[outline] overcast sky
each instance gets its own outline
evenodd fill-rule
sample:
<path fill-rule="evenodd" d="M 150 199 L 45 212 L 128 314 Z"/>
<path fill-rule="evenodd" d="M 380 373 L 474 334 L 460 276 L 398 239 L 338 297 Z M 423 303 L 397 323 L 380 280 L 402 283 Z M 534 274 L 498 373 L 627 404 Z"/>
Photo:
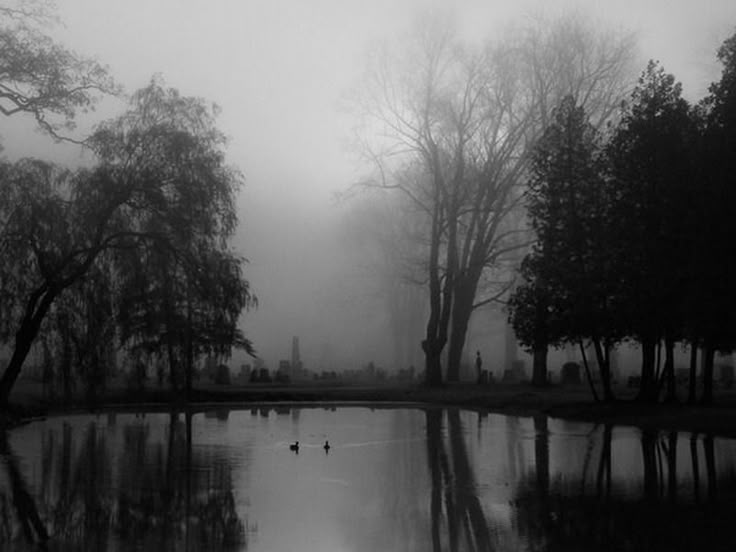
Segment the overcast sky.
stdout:
<path fill-rule="evenodd" d="M 715 49 L 736 27 L 736 0 L 553 0 L 539 1 L 499 0 L 215 0 L 58 0 L 59 14 L 65 27 L 54 31 L 68 47 L 102 61 L 129 92 L 146 84 L 154 73 L 161 73 L 167 83 L 185 94 L 206 97 L 222 106 L 220 126 L 230 136 L 229 159 L 246 174 L 246 185 L 239 198 L 241 225 L 237 238 L 238 249 L 251 260 L 247 272 L 262 305 L 246 317 L 245 331 L 271 366 L 280 358 L 289 358 L 291 335 L 300 335 L 306 359 L 315 362 L 326 343 L 350 355 L 355 334 L 349 328 L 360 329 L 361 345 L 355 344 L 357 356 L 367 361 L 372 349 L 379 351 L 380 315 L 367 315 L 346 292 L 342 297 L 334 289 L 351 290 L 350 280 L 360 278 L 341 255 L 339 236 L 335 232 L 345 209 L 335 205 L 331 195 L 349 185 L 360 174 L 354 158 L 344 145 L 351 126 L 349 115 L 339 109 L 340 98 L 360 77 L 362 57 L 371 44 L 408 30 L 420 11 L 438 7 L 454 10 L 460 31 L 469 37 L 489 36 L 508 21 L 539 12 L 552 13 L 576 7 L 607 24 L 637 31 L 643 62 L 655 57 L 683 83 L 687 99 L 697 100 L 704 94 L 708 83 L 718 77 Z M 6 126 L 4 143 L 9 154 L 15 156 L 38 150 L 38 138 L 10 141 Z"/>

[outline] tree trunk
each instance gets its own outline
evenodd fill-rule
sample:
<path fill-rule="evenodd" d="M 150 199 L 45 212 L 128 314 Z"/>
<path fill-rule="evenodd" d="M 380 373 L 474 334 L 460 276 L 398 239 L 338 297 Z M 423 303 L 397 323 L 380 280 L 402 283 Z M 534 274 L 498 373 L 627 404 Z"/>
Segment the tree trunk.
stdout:
<path fill-rule="evenodd" d="M 431 487 L 430 510 L 433 552 L 441 552 L 441 539 L 440 530 L 442 517 L 441 513 L 442 509 L 441 500 L 443 487 L 441 470 L 442 442 L 442 434 L 441 430 L 442 420 L 442 410 L 436 409 L 426 409 L 425 413 L 426 419 L 426 439 Z"/>
<path fill-rule="evenodd" d="M 605 424 L 603 430 L 602 441 L 603 441 L 597 476 L 597 489 L 598 497 L 604 497 L 609 500 L 611 494 L 612 474 L 612 434 L 613 426 L 610 424 Z"/>
<path fill-rule="evenodd" d="M 548 419 L 546 414 L 537 414 L 533 418 L 535 438 L 534 439 L 535 461 L 536 483 L 536 490 L 541 499 L 545 500 L 549 496 L 550 478 L 550 461 Z"/>
<path fill-rule="evenodd" d="M 474 310 L 473 306 L 479 281 L 482 271 L 472 264 L 462 275 L 455 278 L 455 284 L 451 325 L 449 341 L 447 381 L 459 381 L 462 356 L 466 342 L 468 326 Z"/>
<path fill-rule="evenodd" d="M 717 482 L 718 480 L 716 468 L 716 464 L 714 450 L 714 439 L 712 434 L 705 434 L 702 441 L 703 445 L 706 471 L 707 485 L 707 493 L 708 501 L 712 504 L 716 503 L 717 493 Z"/>
<path fill-rule="evenodd" d="M 659 500 L 660 479 L 657 458 L 657 433 L 650 430 L 643 430 L 641 433 L 641 443 L 644 486 L 644 498 L 649 501 L 656 502 Z"/>
<path fill-rule="evenodd" d="M 172 391 L 175 396 L 178 391 L 177 364 L 176 356 L 170 331 L 167 327 L 167 338 L 166 336 L 167 353 L 169 364 L 169 377 Z"/>
<path fill-rule="evenodd" d="M 478 550 L 493 550 L 492 539 L 482 504 L 477 493 L 463 492 L 469 489 L 475 489 L 477 485 L 469 459 L 459 410 L 452 409 L 447 412 L 448 422 L 448 432 L 451 445 L 452 462 L 455 477 L 451 479 L 452 485 L 450 493 L 458 497 L 458 511 L 467 524 L 467 542 L 475 542 Z"/>
<path fill-rule="evenodd" d="M 194 364 L 194 355 L 192 329 L 192 310 L 190 298 L 188 292 L 187 303 L 187 333 L 186 356 L 185 394 L 185 398 L 187 402 L 192 400 L 192 384 Z"/>
<path fill-rule="evenodd" d="M 655 366 L 657 343 L 657 339 L 645 338 L 641 341 L 642 353 L 641 383 L 639 392 L 637 396 L 637 401 L 648 403 L 656 403 L 658 396 L 658 386 L 655 377 Z"/>
<path fill-rule="evenodd" d="M 0 409 L 7 408 L 9 401 L 9 395 L 19 375 L 33 343 L 38 334 L 41 324 L 59 291 L 53 289 L 49 289 L 44 292 L 32 297 L 27 305 L 25 315 L 20 327 L 15 336 L 15 345 L 12 357 L 0 380 Z"/>
<path fill-rule="evenodd" d="M 451 326 L 448 353 L 447 382 L 458 382 L 460 379 L 460 370 L 462 357 L 470 318 L 472 314 L 472 295 L 468 301 L 467 293 L 463 292 L 462 294 L 456 294 L 454 302 L 451 320 Z"/>
<path fill-rule="evenodd" d="M 17 459 L 10 448 L 6 432 L 2 431 L 0 435 L 0 454 L 3 458 L 6 471 L 6 479 L 10 484 L 13 504 L 19 521 L 28 545 L 37 544 L 33 549 L 46 549 L 46 543 L 49 539 L 49 535 L 45 525 L 39 514 L 35 501 L 25 481 Z"/>
<path fill-rule="evenodd" d="M 548 383 L 547 357 L 548 351 L 548 347 L 546 341 L 535 343 L 533 351 L 533 364 L 532 385 L 537 386 L 546 386 Z"/>
<path fill-rule="evenodd" d="M 64 313 L 59 317 L 59 321 L 62 345 L 61 358 L 61 371 L 63 387 L 63 399 L 65 403 L 70 403 L 72 399 L 72 346 L 71 331 L 69 317 Z"/>
<path fill-rule="evenodd" d="M 585 353 L 585 348 L 584 344 L 582 340 L 580 340 L 579 343 L 584 369 L 586 374 L 586 378 L 589 384 L 595 402 L 599 402 L 599 398 L 594 385 L 587 360 L 587 357 Z"/>
<path fill-rule="evenodd" d="M 677 478 L 677 450 L 678 432 L 671 431 L 668 436 L 668 445 L 666 449 L 668 479 L 667 490 L 669 501 L 674 504 L 676 502 L 678 485 Z"/>
<path fill-rule="evenodd" d="M 192 437 L 192 412 L 188 407 L 184 414 L 185 418 L 186 444 L 185 467 L 186 486 L 185 493 L 185 519 L 187 520 L 185 524 L 185 543 L 184 550 L 190 550 L 189 542 L 189 537 L 191 522 L 191 513 L 192 489 L 193 479 L 195 476 L 192 469 L 192 450 L 193 446 Z"/>
<path fill-rule="evenodd" d="M 533 356 L 532 384 L 536 386 L 546 386 L 548 382 L 547 352 L 548 350 L 548 303 L 544 298 L 544 293 L 540 293 L 535 302 L 535 310 Z"/>
<path fill-rule="evenodd" d="M 436 339 L 425 339 L 422 343 L 422 348 L 425 354 L 425 385 L 435 387 L 442 385 L 441 355 L 444 344 L 438 343 Z"/>
<path fill-rule="evenodd" d="M 691 460 L 691 469 L 692 475 L 693 493 L 695 504 L 700 504 L 700 474 L 697 445 L 698 441 L 697 433 L 692 433 L 690 437 L 689 444 Z"/>
<path fill-rule="evenodd" d="M 603 390 L 603 400 L 606 402 L 613 402 L 614 397 L 611 386 L 611 374 L 609 361 L 609 357 L 607 347 L 605 351 L 598 338 L 594 338 L 593 341 L 594 349 L 599 368 Z"/>
<path fill-rule="evenodd" d="M 701 400 L 701 404 L 709 406 L 713 404 L 713 382 L 714 360 L 715 351 L 713 347 L 706 344 L 703 354 L 703 371 L 702 375 L 703 381 L 703 390 Z"/>
<path fill-rule="evenodd" d="M 689 374 L 688 391 L 688 404 L 695 404 L 696 400 L 697 372 L 697 362 L 698 350 L 697 341 L 694 339 L 691 345 L 690 356 Z"/>
<path fill-rule="evenodd" d="M 432 223 L 432 237 L 430 245 L 429 265 L 428 269 L 429 277 L 429 288 L 430 310 L 429 317 L 426 327 L 425 339 L 421 343 L 425 356 L 425 383 L 429 386 L 438 386 L 442 384 L 441 360 L 441 354 L 446 342 L 448 320 L 450 304 L 446 301 L 452 297 L 448 297 L 448 284 L 449 276 L 445 277 L 444 288 L 440 277 L 439 259 L 441 231 L 440 210 L 438 201 L 439 189 L 435 187 L 435 204 Z"/>
<path fill-rule="evenodd" d="M 675 342 L 670 338 L 665 338 L 665 360 L 663 372 L 663 375 L 666 386 L 665 402 L 672 403 L 677 402 L 676 389 L 676 383 L 674 365 L 674 350 Z"/>

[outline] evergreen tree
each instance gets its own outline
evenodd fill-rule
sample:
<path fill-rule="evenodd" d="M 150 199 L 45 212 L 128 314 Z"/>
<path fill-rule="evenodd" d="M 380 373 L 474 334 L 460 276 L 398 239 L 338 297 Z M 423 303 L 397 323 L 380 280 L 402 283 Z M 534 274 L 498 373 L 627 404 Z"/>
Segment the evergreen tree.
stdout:
<path fill-rule="evenodd" d="M 625 295 L 621 301 L 627 326 L 622 331 L 640 342 L 642 349 L 641 385 L 639 399 L 649 403 L 658 400 L 660 388 L 656 360 L 657 347 L 664 341 L 666 353 L 664 374 L 668 382 L 668 398 L 675 399 L 673 345 L 682 338 L 686 314 L 683 310 L 683 292 L 689 285 L 688 256 L 690 234 L 688 221 L 693 188 L 693 149 L 696 130 L 690 107 L 681 96 L 681 85 L 656 62 L 650 61 L 639 81 L 607 148 L 612 180 L 616 196 L 611 221 L 621 248 L 625 252 L 616 267 Z"/>
<path fill-rule="evenodd" d="M 609 279 L 612 251 L 607 246 L 606 218 L 609 207 L 609 195 L 602 173 L 599 142 L 595 129 L 589 124 L 584 109 L 575 105 L 573 97 L 566 97 L 554 113 L 553 121 L 536 146 L 532 160 L 532 172 L 527 199 L 528 212 L 538 241 L 522 265 L 523 284 L 517 288 L 510 301 L 511 320 L 520 341 L 535 354 L 533 382 L 539 384 L 546 381 L 546 364 L 543 357 L 549 344 L 575 343 L 590 339 L 595 348 L 606 400 L 612 399 L 608 353 L 615 332 L 611 320 L 611 287 Z"/>
<path fill-rule="evenodd" d="M 694 237 L 693 282 L 693 332 L 703 349 L 703 403 L 710 404 L 713 399 L 713 359 L 716 351 L 730 352 L 736 343 L 734 331 L 736 327 L 736 296 L 732 283 L 736 274 L 736 247 L 732 239 L 736 232 L 736 220 L 733 214 L 733 207 L 736 202 L 736 189 L 734 185 L 736 140 L 736 33 L 724 42 L 716 54 L 723 67 L 721 79 L 712 84 L 702 106 L 704 133 L 700 155 L 699 175 L 700 187 L 693 210 L 697 231 Z"/>

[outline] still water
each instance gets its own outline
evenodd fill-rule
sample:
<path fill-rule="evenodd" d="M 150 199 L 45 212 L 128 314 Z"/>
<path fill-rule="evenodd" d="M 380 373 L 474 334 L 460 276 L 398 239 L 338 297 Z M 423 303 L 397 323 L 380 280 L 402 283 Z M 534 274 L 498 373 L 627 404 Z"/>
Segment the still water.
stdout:
<path fill-rule="evenodd" d="M 157 550 L 341 551 L 692 550 L 736 550 L 736 441 L 695 434 L 643 432 L 634 428 L 573 423 L 543 417 L 523 418 L 438 408 L 284 407 L 246 410 L 215 410 L 210 412 L 82 415 L 53 418 L 19 427 L 0 438 L 0 550 L 27 550 L 47 534 L 50 550 Z M 289 446 L 299 440 L 298 453 Z"/>

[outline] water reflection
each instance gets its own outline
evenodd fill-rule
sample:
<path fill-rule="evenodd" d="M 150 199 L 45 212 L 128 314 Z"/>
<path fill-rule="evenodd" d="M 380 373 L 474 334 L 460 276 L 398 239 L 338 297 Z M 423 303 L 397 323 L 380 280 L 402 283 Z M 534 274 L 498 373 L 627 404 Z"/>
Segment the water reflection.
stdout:
<path fill-rule="evenodd" d="M 442 437 L 442 417 L 444 412 L 440 410 L 427 410 L 426 417 L 428 460 L 431 476 L 431 485 L 432 545 L 434 551 L 447 550 L 455 551 L 460 549 L 461 541 L 466 543 L 469 550 L 492 550 L 492 542 L 488 524 L 477 491 L 477 485 L 467 450 L 459 410 L 451 410 L 447 412 L 447 421 L 449 437 L 446 445 Z M 443 541 L 447 543 L 447 547 L 442 547 Z M 442 532 L 447 533 L 444 540 Z"/>
<path fill-rule="evenodd" d="M 717 471 L 715 441 L 712 436 L 680 435 L 676 432 L 661 433 L 643 430 L 639 436 L 641 472 L 629 472 L 627 476 L 613 475 L 616 455 L 623 457 L 633 451 L 614 446 L 614 428 L 608 424 L 594 429 L 588 434 L 589 450 L 598 449 L 597 467 L 591 481 L 584 469 L 577 480 L 574 476 L 559 474 L 551 481 L 540 478 L 540 471 L 546 473 L 548 442 L 535 448 L 536 476 L 533 484 L 529 481 L 520 482 L 514 501 L 515 513 L 520 533 L 528 540 L 529 548 L 535 550 L 732 550 L 732 512 L 736 502 L 736 475 L 731 464 Z M 717 491 L 718 482 L 729 491 L 719 500 Z M 548 440 L 546 432 L 537 432 L 536 442 Z M 700 479 L 704 459 L 706 483 Z M 626 487 L 632 483 L 640 485 L 636 492 Z M 682 465 L 689 455 L 690 466 Z M 703 501 L 703 483 L 707 499 Z"/>
<path fill-rule="evenodd" d="M 55 550 L 99 550 L 136 547 L 146 550 L 244 549 L 247 542 L 245 524 L 235 510 L 230 464 L 226 459 L 208 456 L 192 448 L 192 416 L 172 413 L 164 426 L 165 438 L 152 437 L 153 427 L 162 420 L 135 419 L 123 425 L 121 434 L 117 434 L 116 417 L 110 416 L 106 427 L 101 427 L 98 420 L 91 419 L 84 428 L 68 422 L 41 431 L 41 466 L 36 496 L 32 498 L 6 434 L 0 442 L 0 449 L 17 514 L 13 521 L 3 510 L 2 542 L 19 541 L 12 525 L 22 526 L 24 543 L 44 542 L 50 533 Z"/>
<path fill-rule="evenodd" d="M 6 483 L 5 487 L 0 495 L 0 542 L 8 542 L 12 536 L 13 516 L 11 509 L 11 504 L 26 543 L 34 543 L 45 544 L 48 539 L 48 533 L 44 524 L 40 517 L 34 500 L 29 492 L 24 478 L 18 466 L 18 460 L 9 445 L 6 432 L 0 432 L 0 455 L 5 473 Z"/>
<path fill-rule="evenodd" d="M 0 436 L 0 549 L 106 550 L 402 550 L 464 551 L 507 550 L 731 550 L 730 513 L 736 505 L 736 473 L 733 462 L 736 442 L 704 435 L 652 432 L 604 425 L 572 424 L 542 416 L 523 418 L 481 414 L 454 409 L 280 408 L 139 415 L 127 414 L 57 418 L 23 427 Z M 298 456 L 288 449 L 296 441 L 301 442 Z"/>

